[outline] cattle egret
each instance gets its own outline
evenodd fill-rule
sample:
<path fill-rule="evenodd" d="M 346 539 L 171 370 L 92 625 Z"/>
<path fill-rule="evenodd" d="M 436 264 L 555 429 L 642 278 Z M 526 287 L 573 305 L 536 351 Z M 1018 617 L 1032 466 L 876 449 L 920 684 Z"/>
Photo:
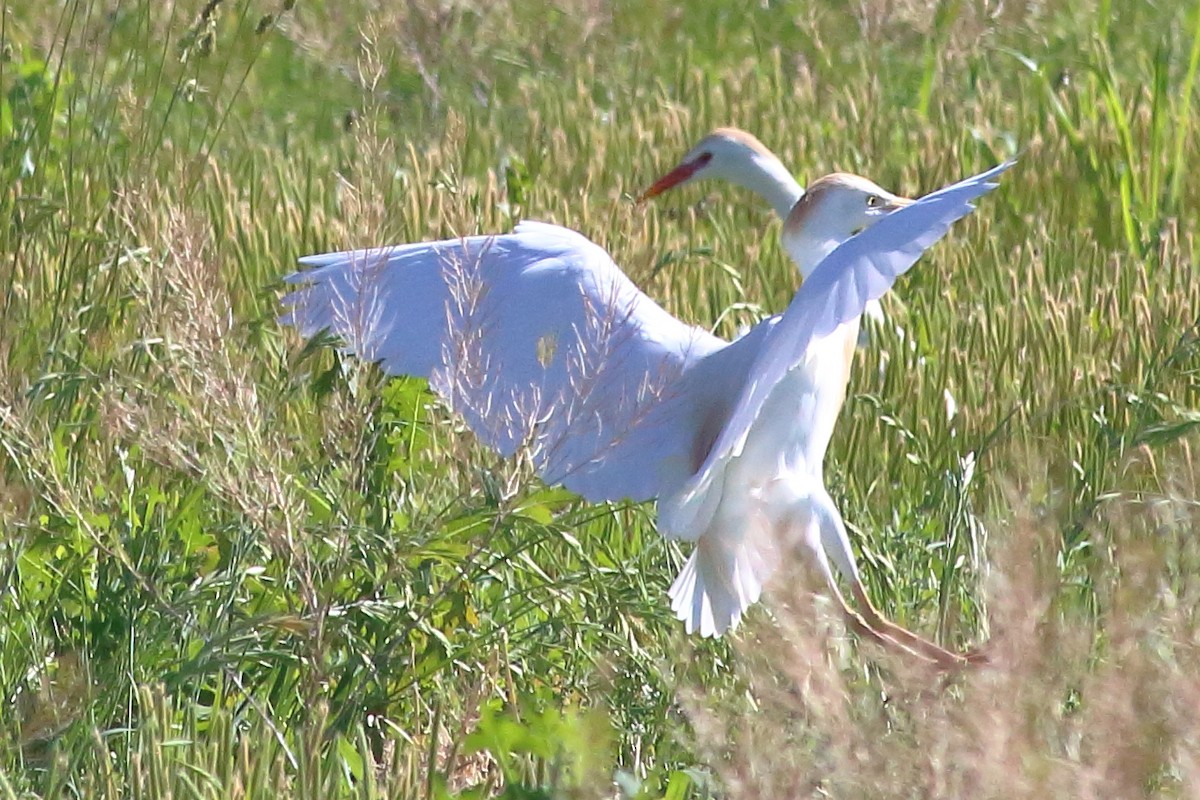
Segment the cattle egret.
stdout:
<path fill-rule="evenodd" d="M 707 178 L 725 180 L 756 193 L 769 203 L 781 220 L 785 221 L 805 190 L 776 156 L 754 135 L 733 127 L 721 127 L 708 134 L 681 159 L 677 166 L 664 175 L 640 196 L 639 200 L 649 199 L 677 186 L 696 180 Z"/>
<path fill-rule="evenodd" d="M 638 199 L 644 201 L 692 181 L 707 179 L 725 180 L 757 194 L 769 203 L 783 222 L 782 244 L 804 280 L 808 279 L 830 250 L 831 241 L 826 238 L 821 226 L 800 223 L 801 201 L 811 202 L 831 185 L 829 177 L 815 182 L 807 193 L 777 156 L 751 133 L 732 127 L 721 127 L 711 132 L 686 153 L 676 166 L 653 183 Z M 847 320 L 810 351 L 806 362 L 808 373 L 819 380 L 823 399 L 828 405 L 825 419 L 806 418 L 828 432 L 815 433 L 826 446 L 847 390 L 855 344 L 866 344 L 860 336 L 861 315 Z M 870 604 L 858 581 L 851 579 L 854 596 L 875 628 L 888 629 L 893 637 L 943 662 L 944 656 L 911 639 L 905 629 L 892 627 Z M 873 296 L 864 307 L 864 316 L 883 322 L 883 312 L 878 300 Z M 678 605 L 684 588 L 677 581 L 672 597 Z M 871 630 L 848 614 L 853 626 L 861 630 Z M 862 179 L 845 176 L 851 182 Z"/>
<path fill-rule="evenodd" d="M 945 667 L 965 660 L 883 619 L 867 600 L 840 514 L 823 485 L 822 462 L 844 391 L 844 377 L 829 381 L 818 369 L 847 345 L 835 332 L 877 298 L 988 191 L 1007 163 L 914 201 L 895 196 L 863 178 L 839 174 L 819 180 L 789 214 L 789 231 L 809 242 L 815 267 L 784 313 L 764 321 L 732 343 L 676 319 L 635 287 L 604 250 L 577 232 L 545 223 L 521 222 L 512 233 L 326 254 L 300 259 L 308 269 L 286 278 L 299 286 L 282 300 L 289 310 L 280 319 L 307 337 L 325 329 L 341 337 L 345 351 L 379 363 L 387 373 L 423 376 L 484 443 L 508 455 L 524 449 L 546 483 L 561 483 L 590 501 L 658 500 L 658 527 L 664 535 L 696 542 L 693 552 L 669 592 L 672 608 L 689 631 L 712 637 L 733 628 L 759 595 L 783 553 L 795 550 L 812 559 L 854 630 Z M 849 583 L 864 615 L 852 611 L 839 591 L 834 569 Z"/>
<path fill-rule="evenodd" d="M 708 134 L 689 151 L 676 166 L 652 184 L 638 199 L 644 201 L 692 181 L 706 179 L 724 180 L 751 191 L 768 202 L 785 225 L 781 243 L 803 278 L 807 278 L 819 261 L 806 247 L 807 242 L 794 236 L 786 224 L 794 206 L 806 192 L 775 154 L 751 133 L 732 127 L 720 127 Z M 883 322 L 883 312 L 877 300 L 870 300 L 863 314 L 879 323 Z M 859 324 L 857 318 L 844 333 L 853 333 L 857 342 Z"/>

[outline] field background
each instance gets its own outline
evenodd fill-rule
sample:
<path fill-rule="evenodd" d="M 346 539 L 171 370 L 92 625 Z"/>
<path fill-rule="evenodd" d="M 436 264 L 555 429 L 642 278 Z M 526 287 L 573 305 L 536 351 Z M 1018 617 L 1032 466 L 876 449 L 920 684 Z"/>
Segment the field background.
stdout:
<path fill-rule="evenodd" d="M 1200 290 L 1196 262 L 1200 12 L 1181 2 L 772 2 L 348 0 L 0 0 L 0 798 L 746 797 L 1200 797 L 1200 565 L 1197 454 L 1200 436 Z M 828 482 L 848 521 L 874 600 L 894 619 L 955 648 L 992 641 L 992 667 L 941 678 L 846 635 L 820 591 L 788 579 L 735 636 L 713 643 L 684 636 L 663 595 L 685 552 L 655 534 L 651 506 L 588 506 L 482 450 L 415 380 L 390 380 L 274 324 L 282 278 L 303 253 L 506 229 L 525 216 L 564 223 L 594 238 L 672 313 L 727 334 L 786 304 L 798 281 L 777 242 L 778 224 L 758 199 L 724 186 L 689 187 L 642 208 L 631 200 L 714 125 L 751 129 L 805 182 L 834 169 L 857 171 L 898 192 L 917 195 L 1016 154 L 1020 164 L 886 299 L 889 322 L 861 351 L 828 462 Z"/>

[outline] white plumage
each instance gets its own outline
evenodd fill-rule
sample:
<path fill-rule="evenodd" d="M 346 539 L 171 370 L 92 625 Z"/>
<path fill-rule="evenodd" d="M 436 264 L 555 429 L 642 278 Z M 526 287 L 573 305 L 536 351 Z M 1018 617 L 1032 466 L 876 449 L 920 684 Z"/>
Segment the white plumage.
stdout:
<path fill-rule="evenodd" d="M 289 310 L 280 320 L 309 336 L 326 329 L 342 338 L 345 351 L 379 363 L 390 374 L 422 375 L 485 443 L 508 455 L 525 446 L 545 481 L 563 484 L 591 501 L 658 498 L 659 528 L 666 535 L 696 542 L 695 550 L 670 590 L 672 608 L 690 630 L 715 636 L 735 626 L 747 608 L 758 600 L 784 549 L 806 547 L 840 601 L 833 568 L 862 589 L 842 521 L 822 482 L 822 462 L 843 397 L 849 361 L 847 337 L 868 302 L 879 297 L 989 189 L 1006 164 L 912 202 L 898 197 L 857 176 L 832 176 L 817 182 L 792 212 L 784 235 L 799 236 L 817 264 L 787 309 L 730 344 L 672 316 L 634 286 L 603 249 L 574 231 L 544 223 L 522 222 L 513 233 L 337 253 L 301 259 L 311 269 L 288 276 L 299 287 L 283 299 Z M 926 649 L 896 632 L 870 629 L 873 636 L 905 648 Z"/>

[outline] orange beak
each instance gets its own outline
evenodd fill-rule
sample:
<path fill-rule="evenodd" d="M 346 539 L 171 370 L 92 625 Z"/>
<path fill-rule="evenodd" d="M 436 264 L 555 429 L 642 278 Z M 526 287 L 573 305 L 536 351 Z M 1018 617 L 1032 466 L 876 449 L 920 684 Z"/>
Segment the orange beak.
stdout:
<path fill-rule="evenodd" d="M 695 174 L 711 160 L 711 155 L 705 153 L 700 157 L 688 162 L 683 162 L 660 178 L 637 198 L 637 202 L 641 203 L 691 179 Z"/>

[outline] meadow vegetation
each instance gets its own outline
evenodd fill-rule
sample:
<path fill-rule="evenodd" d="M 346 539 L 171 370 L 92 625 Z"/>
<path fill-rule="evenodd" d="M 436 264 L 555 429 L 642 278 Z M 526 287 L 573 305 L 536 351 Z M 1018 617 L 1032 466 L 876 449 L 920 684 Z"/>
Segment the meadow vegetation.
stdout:
<path fill-rule="evenodd" d="M 1194 3 L 947 0 L 875 2 L 312 0 L 0 0 L 0 798 L 1069 797 L 1200 797 L 1200 458 L 1200 281 L 1197 274 L 1199 7 Z M 651 506 L 586 504 L 482 449 L 417 379 L 394 379 L 276 326 L 281 279 L 304 253 L 508 229 L 521 217 L 561 222 L 599 241 L 645 290 L 678 316 L 728 335 L 785 305 L 797 285 L 769 209 L 729 187 L 691 188 L 643 207 L 631 200 L 705 132 L 722 123 L 751 129 L 806 181 L 834 169 L 859 172 L 900 193 L 919 194 L 1015 155 L 1020 164 L 884 301 L 889 321 L 860 352 L 826 470 L 878 605 L 896 620 L 956 648 L 992 641 L 989 667 L 941 677 L 846 634 L 815 583 L 786 579 L 736 635 L 714 642 L 685 637 L 664 595 L 686 551 L 656 536 Z"/>

